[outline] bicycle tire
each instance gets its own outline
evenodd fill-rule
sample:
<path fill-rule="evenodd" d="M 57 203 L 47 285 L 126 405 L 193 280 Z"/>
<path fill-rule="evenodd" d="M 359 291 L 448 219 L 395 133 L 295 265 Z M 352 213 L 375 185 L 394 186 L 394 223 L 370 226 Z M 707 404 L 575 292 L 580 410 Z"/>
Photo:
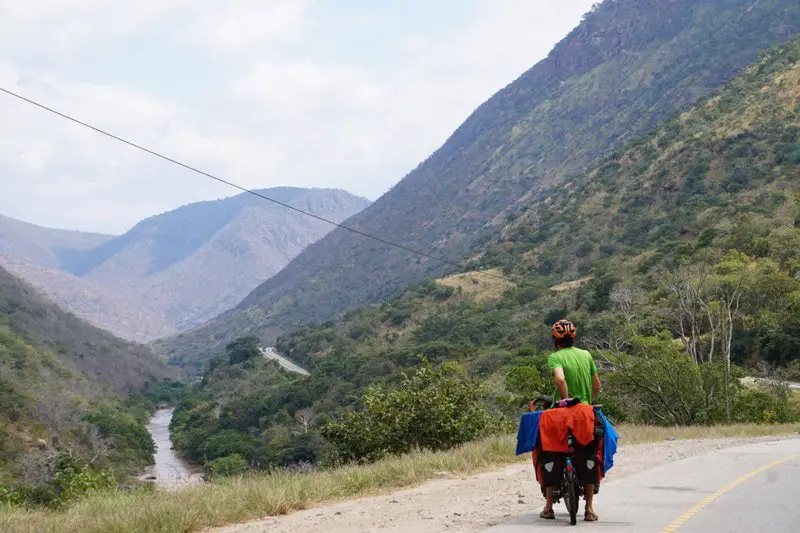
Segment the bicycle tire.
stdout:
<path fill-rule="evenodd" d="M 574 472 L 569 468 L 565 468 L 565 476 L 564 499 L 570 519 L 570 525 L 577 525 L 578 499 L 578 492 Z"/>
<path fill-rule="evenodd" d="M 579 503 L 578 486 L 573 475 L 573 480 L 571 489 L 572 491 L 572 499 L 571 497 L 572 504 L 572 508 L 570 511 L 570 521 L 571 525 L 576 525 L 577 521 L 577 518 Z"/>

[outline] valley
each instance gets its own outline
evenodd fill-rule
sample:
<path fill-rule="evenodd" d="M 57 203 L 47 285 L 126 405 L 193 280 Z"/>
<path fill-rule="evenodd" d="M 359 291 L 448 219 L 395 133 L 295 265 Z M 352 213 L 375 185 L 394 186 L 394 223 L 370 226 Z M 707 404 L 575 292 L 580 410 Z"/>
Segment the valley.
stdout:
<path fill-rule="evenodd" d="M 800 29 L 800 8 L 795 1 L 707 0 L 621 0 L 601 3 L 541 61 L 478 107 L 443 145 L 379 199 L 348 222 L 353 228 L 463 265 L 491 245 L 510 220 L 517 219 L 594 163 L 719 90 L 766 49 L 787 42 Z M 194 329 L 155 343 L 155 349 L 166 357 L 186 362 L 203 354 L 217 353 L 236 336 L 255 335 L 271 343 L 280 334 L 302 324 L 324 322 L 350 310 L 401 295 L 408 287 L 450 273 L 452 267 L 337 229 L 296 257 L 286 268 L 259 286 L 232 309 Z"/>
<path fill-rule="evenodd" d="M 120 235 L 51 229 L 0 216 L 0 531 L 315 531 L 323 530 L 508 531 L 537 526 L 541 501 L 528 454 L 514 455 L 515 434 L 533 398 L 554 392 L 552 323 L 566 317 L 577 326 L 577 346 L 589 351 L 603 388 L 595 398 L 620 436 L 620 461 L 601 495 L 601 526 L 657 529 L 728 524 L 735 510 L 721 497 L 740 485 L 779 493 L 786 481 L 771 485 L 760 475 L 777 464 L 796 470 L 800 371 L 800 4 L 793 0 L 606 0 L 593 6 L 551 52 L 475 109 L 436 150 L 374 202 L 337 188 L 274 187 L 236 196 L 194 203 L 144 219 Z M 658 475 L 685 477 L 707 460 L 696 489 L 659 485 Z M 732 477 L 738 452 L 748 473 Z M 775 516 L 794 511 L 772 501 Z M 384 92 L 355 92 L 370 102 Z M 654 499 L 664 504 L 651 514 L 644 508 Z"/>

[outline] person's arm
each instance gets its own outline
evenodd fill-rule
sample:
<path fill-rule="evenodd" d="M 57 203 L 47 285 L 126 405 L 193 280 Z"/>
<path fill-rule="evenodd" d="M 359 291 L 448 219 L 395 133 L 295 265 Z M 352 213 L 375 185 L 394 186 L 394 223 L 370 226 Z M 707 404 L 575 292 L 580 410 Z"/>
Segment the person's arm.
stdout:
<path fill-rule="evenodd" d="M 592 397 L 595 398 L 602 390 L 602 385 L 599 378 L 596 365 L 593 358 L 591 363 L 592 383 Z"/>
<path fill-rule="evenodd" d="M 602 385 L 600 381 L 598 374 L 594 374 L 592 378 L 592 394 L 593 398 L 597 396 L 598 394 L 602 392 Z"/>
<path fill-rule="evenodd" d="M 561 399 L 568 399 L 568 388 L 567 383 L 565 377 L 563 368 L 558 367 L 553 369 L 554 371 L 554 379 L 556 387 L 559 393 Z"/>

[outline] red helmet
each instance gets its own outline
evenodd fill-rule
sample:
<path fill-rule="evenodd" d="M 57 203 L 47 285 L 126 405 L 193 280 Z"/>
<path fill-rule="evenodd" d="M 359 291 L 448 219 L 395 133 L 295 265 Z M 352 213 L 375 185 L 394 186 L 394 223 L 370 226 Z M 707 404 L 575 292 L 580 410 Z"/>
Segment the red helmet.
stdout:
<path fill-rule="evenodd" d="M 576 339 L 576 328 L 574 324 L 568 320 L 562 319 L 554 323 L 551 329 L 552 336 L 556 339 L 560 339 L 569 338 Z"/>

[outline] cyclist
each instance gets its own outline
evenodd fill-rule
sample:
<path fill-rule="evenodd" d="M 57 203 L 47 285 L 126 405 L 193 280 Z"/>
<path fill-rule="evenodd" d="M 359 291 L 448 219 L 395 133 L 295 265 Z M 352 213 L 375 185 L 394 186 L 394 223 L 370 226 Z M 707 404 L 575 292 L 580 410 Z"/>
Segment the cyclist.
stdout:
<path fill-rule="evenodd" d="M 551 332 L 556 351 L 548 356 L 548 367 L 552 370 L 555 384 L 554 404 L 561 399 L 574 398 L 588 404 L 592 404 L 592 398 L 602 391 L 595 363 L 588 351 L 573 347 L 576 337 L 575 324 L 563 318 L 552 325 Z M 593 500 L 595 485 L 598 479 L 598 463 L 595 459 L 597 452 L 597 441 L 585 447 L 576 446 L 575 452 L 576 460 L 575 468 L 580 480 L 584 484 L 585 514 L 585 521 L 596 521 L 598 518 L 593 508 Z M 540 515 L 541 518 L 554 519 L 553 502 L 553 487 L 558 485 L 561 477 L 559 457 L 555 454 L 542 452 L 540 462 L 545 466 L 544 485 L 546 493 L 546 504 Z"/>

